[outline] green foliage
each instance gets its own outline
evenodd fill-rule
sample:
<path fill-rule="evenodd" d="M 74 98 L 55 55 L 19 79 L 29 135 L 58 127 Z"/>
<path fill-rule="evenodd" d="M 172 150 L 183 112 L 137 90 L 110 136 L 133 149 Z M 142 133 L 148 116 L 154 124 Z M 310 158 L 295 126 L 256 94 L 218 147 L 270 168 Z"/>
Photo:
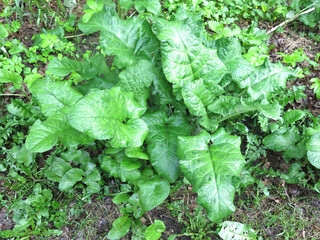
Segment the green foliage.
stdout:
<path fill-rule="evenodd" d="M 156 240 L 160 238 L 161 237 L 161 233 L 165 230 L 165 226 L 163 222 L 159 220 L 155 220 L 155 222 L 146 228 L 145 232 L 145 236 L 147 240 Z"/>
<path fill-rule="evenodd" d="M 221 224 L 221 229 L 219 233 L 218 233 L 221 238 L 225 240 L 232 239 L 238 240 L 251 239 L 258 239 L 254 230 L 250 228 L 245 225 L 238 222 L 236 222 L 226 221 Z"/>
<path fill-rule="evenodd" d="M 160 17 L 160 1 L 118 1 L 118 14 L 113 0 L 95 1 L 89 0 L 84 8 L 85 13 L 78 27 L 86 34 L 99 33 L 100 53 L 87 52 L 81 61 L 74 52 L 76 46 L 66 40 L 62 26 L 49 30 L 44 30 L 34 37 L 34 46 L 28 50 L 19 41 L 3 44 L 9 53 L 1 56 L 0 82 L 10 84 L 30 98 L 30 104 L 17 99 L 7 106 L 8 119 L 1 120 L 0 132 L 2 152 L 9 162 L 0 164 L 0 172 L 8 171 L 11 178 L 22 183 L 28 182 L 25 176 L 34 179 L 30 166 L 36 167 L 36 152 L 40 161 L 47 160 L 39 176 L 52 185 L 56 184 L 62 193 L 75 193 L 75 189 L 82 189 L 85 197 L 101 191 L 105 178 L 112 178 L 121 187 L 105 192 L 113 197 L 113 202 L 120 205 L 120 212 L 123 216 L 115 220 L 107 238 L 118 239 L 137 228 L 146 239 L 159 239 L 165 228 L 163 222 L 157 221 L 144 230 L 139 219 L 147 212 L 162 204 L 171 193 L 177 189 L 183 178 L 190 183 L 200 206 L 196 213 L 200 215 L 203 207 L 212 223 L 218 223 L 236 210 L 233 204 L 234 196 L 240 185 L 247 185 L 250 181 L 250 173 L 244 169 L 246 159 L 241 155 L 241 137 L 229 135 L 235 133 L 246 137 L 246 158 L 252 162 L 266 152 L 265 148 L 283 152 L 286 160 L 301 159 L 307 154 L 312 165 L 319 169 L 319 129 L 315 126 L 309 128 L 296 126 L 310 115 L 298 109 L 282 114 L 284 106 L 303 96 L 302 88 L 286 89 L 288 79 L 299 76 L 298 72 L 277 63 L 271 63 L 267 56 L 266 40 L 268 36 L 254 25 L 242 31 L 235 27 L 225 27 L 218 21 L 233 22 L 246 11 L 271 19 L 271 6 L 276 6 L 275 14 L 283 14 L 287 10 L 272 2 L 228 2 L 186 1 L 186 5 L 193 4 L 193 9 L 206 6 L 204 16 L 215 16 L 219 20 L 209 22 L 209 26 L 216 34 L 209 36 L 204 30 L 201 18 L 181 9 L 168 21 Z M 50 211 L 54 208 L 52 191 L 36 183 L 33 194 L 12 206 L 18 232 L 35 229 L 49 219 Z M 238 223 L 225 222 L 219 234 L 223 238 L 236 235 L 241 239 L 253 231 Z M 294 184 L 304 177 L 300 165 L 292 165 L 288 173 L 280 177 Z M 207 228 L 198 222 L 205 222 L 201 218 L 192 220 L 188 231 L 200 231 L 192 237 L 205 238 Z M 48 63 L 46 76 L 40 75 L 36 69 L 26 68 L 26 63 L 37 64 Z M 122 9 L 128 11 L 133 5 L 139 13 L 152 12 L 122 20 Z M 286 63 L 294 66 L 304 55 L 297 51 L 292 57 L 284 56 Z M 263 139 L 253 134 L 246 121 L 251 118 L 259 132 L 268 134 Z M 4 141 L 22 136 L 13 142 L 9 151 Z M 24 121 L 26 122 L 21 132 L 13 129 Z M 114 58 L 112 65 L 106 63 L 106 56 Z M 61 226 L 61 222 L 55 220 L 56 226 Z M 226 18 L 229 9 L 232 15 Z M 27 83 L 28 93 L 23 83 Z M 14 70 L 7 71 L 12 65 Z"/>

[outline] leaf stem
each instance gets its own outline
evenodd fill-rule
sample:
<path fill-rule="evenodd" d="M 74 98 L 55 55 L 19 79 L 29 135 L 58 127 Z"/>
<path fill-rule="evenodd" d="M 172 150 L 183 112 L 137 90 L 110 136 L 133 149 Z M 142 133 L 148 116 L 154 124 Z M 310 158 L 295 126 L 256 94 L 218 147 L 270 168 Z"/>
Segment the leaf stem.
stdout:
<path fill-rule="evenodd" d="M 81 33 L 83 34 L 72 35 L 63 37 L 67 39 L 68 38 L 73 38 L 83 36 L 87 34 Z"/>
<path fill-rule="evenodd" d="M 0 94 L 0 98 L 2 96 L 17 96 L 28 97 L 26 95 L 22 94 Z"/>
<path fill-rule="evenodd" d="M 228 114 L 224 117 L 218 121 L 218 123 L 222 122 L 228 119 L 244 113 L 250 112 L 258 110 L 258 107 L 254 106 L 255 107 L 245 107 L 242 105 L 238 105 L 235 109 L 235 110 Z"/>

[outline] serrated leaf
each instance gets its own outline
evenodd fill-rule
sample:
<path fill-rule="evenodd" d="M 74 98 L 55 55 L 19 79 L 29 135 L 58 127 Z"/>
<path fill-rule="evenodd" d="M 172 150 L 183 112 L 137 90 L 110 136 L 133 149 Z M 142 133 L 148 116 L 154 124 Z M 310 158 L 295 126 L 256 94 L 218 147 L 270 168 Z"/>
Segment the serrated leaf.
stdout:
<path fill-rule="evenodd" d="M 132 223 L 131 219 L 125 216 L 126 217 L 120 217 L 116 219 L 113 223 L 112 228 L 108 233 L 107 238 L 111 240 L 114 240 L 119 239 L 126 235 L 130 229 Z"/>
<path fill-rule="evenodd" d="M 35 81 L 30 89 L 30 91 L 35 98 L 39 101 L 41 110 L 47 117 L 56 115 L 57 112 L 61 110 L 74 104 L 84 97 L 83 95 L 73 89 L 67 82 L 53 81 L 48 78 L 43 79 L 39 79 Z"/>
<path fill-rule="evenodd" d="M 2 69 L 0 69 L 0 83 L 13 83 L 13 84 L 16 89 L 20 89 L 21 88 L 22 80 L 23 80 L 20 74 L 19 74 L 15 72 Z"/>
<path fill-rule="evenodd" d="M 203 80 L 206 85 L 210 86 L 218 84 L 226 73 L 226 68 L 223 63 L 218 57 L 216 50 L 208 48 L 203 45 L 198 37 L 194 35 L 194 30 L 188 21 L 188 19 L 180 21 L 169 22 L 161 19 L 158 19 L 154 24 L 153 29 L 161 43 L 160 47 L 161 53 L 163 71 L 168 81 L 173 84 L 173 90 L 178 100 L 182 99 L 181 91 L 187 83 L 195 83 L 196 80 Z"/>
<path fill-rule="evenodd" d="M 84 173 L 81 169 L 77 168 L 73 168 L 70 170 L 60 179 L 59 184 L 59 190 L 62 191 L 67 191 L 73 187 L 77 182 L 82 180 L 83 177 L 82 176 Z"/>
<path fill-rule="evenodd" d="M 315 135 L 311 136 L 311 138 L 307 141 L 306 146 L 307 152 L 307 156 L 310 163 L 315 167 L 319 169 L 320 169 L 320 133 L 316 133 Z"/>
<path fill-rule="evenodd" d="M 133 94 L 121 91 L 120 88 L 115 88 L 108 90 L 101 90 L 90 93 L 76 104 L 70 108 L 68 115 L 69 123 L 77 130 L 99 140 L 110 139 L 111 146 L 115 148 L 134 147 L 138 147 L 142 145 L 146 136 L 148 133 L 148 128 L 145 122 L 138 118 L 138 117 L 146 110 L 133 100 Z"/>
<path fill-rule="evenodd" d="M 168 196 L 170 192 L 170 184 L 165 180 L 157 176 L 155 176 L 149 179 L 142 180 L 138 183 L 139 189 L 138 193 L 139 195 L 139 200 L 143 210 L 145 211 L 149 211 L 151 210 L 162 203 Z"/>
<path fill-rule="evenodd" d="M 253 240 L 257 238 L 256 234 L 254 230 L 239 222 L 226 221 L 222 223 L 221 226 L 222 227 L 218 234 L 224 240 L 232 240 L 230 239 L 239 240 Z"/>
<path fill-rule="evenodd" d="M 148 125 L 149 129 L 149 133 L 147 137 L 146 141 L 148 145 L 147 149 L 150 156 L 150 160 L 152 165 L 157 172 L 160 176 L 166 179 L 171 183 L 175 182 L 180 175 L 179 164 L 179 160 L 176 153 L 178 136 L 186 136 L 190 135 L 192 130 L 192 126 L 187 122 L 186 117 L 182 114 L 176 114 L 169 116 L 168 118 L 164 112 L 158 112 L 151 114 L 144 114 L 143 119 Z"/>
<path fill-rule="evenodd" d="M 60 115 L 56 115 L 51 117 L 43 122 L 37 120 L 30 129 L 29 134 L 26 139 L 26 147 L 29 151 L 34 152 L 44 152 L 50 150 L 60 139 L 64 144 L 65 146 L 70 147 L 75 147 L 80 144 L 85 144 L 89 143 L 93 141 L 93 139 L 71 127 L 64 117 Z"/>
<path fill-rule="evenodd" d="M 161 13 L 161 5 L 159 0 L 136 0 L 134 1 L 135 5 L 135 9 L 136 8 L 138 12 L 141 12 L 145 10 L 145 9 L 157 16 L 158 15 Z"/>
<path fill-rule="evenodd" d="M 208 133 L 204 131 L 200 134 L 196 136 L 186 137 L 179 137 L 177 154 L 180 160 L 179 164 L 182 172 L 187 179 L 193 186 L 193 191 L 198 194 L 197 203 L 204 207 L 210 220 L 216 222 L 229 215 L 235 210 L 233 203 L 233 199 L 237 185 L 233 182 L 233 178 L 240 175 L 244 163 L 244 159 L 240 150 L 240 138 L 233 136 L 227 134 L 224 129 L 220 129 L 211 137 Z M 210 139 L 213 143 L 210 147 L 208 144 Z"/>
<path fill-rule="evenodd" d="M 147 105 L 146 100 L 148 99 L 150 92 L 149 88 L 153 81 L 156 81 L 157 77 L 155 70 L 152 65 L 150 61 L 145 60 L 141 60 L 133 65 L 129 66 L 123 71 L 119 75 L 119 79 L 118 84 L 121 88 L 123 90 L 127 92 L 133 92 L 135 100 L 141 105 L 146 107 Z"/>

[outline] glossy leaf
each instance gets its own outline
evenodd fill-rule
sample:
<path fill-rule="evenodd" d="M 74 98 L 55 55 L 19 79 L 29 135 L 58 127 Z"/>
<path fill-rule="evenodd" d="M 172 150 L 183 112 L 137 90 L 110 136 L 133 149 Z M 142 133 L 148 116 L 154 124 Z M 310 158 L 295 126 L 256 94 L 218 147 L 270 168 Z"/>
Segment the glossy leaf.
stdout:
<path fill-rule="evenodd" d="M 138 12 L 141 12 L 145 10 L 145 9 L 147 10 L 155 15 L 159 15 L 161 12 L 161 8 L 160 1 L 158 0 L 136 0 L 134 1 L 135 5 L 135 9 L 136 8 Z"/>
<path fill-rule="evenodd" d="M 146 110 L 133 100 L 133 93 L 127 93 L 120 90 L 120 88 L 114 88 L 109 90 L 101 90 L 90 93 L 76 104 L 70 108 L 68 115 L 69 123 L 77 130 L 99 140 L 110 139 L 111 146 L 117 148 L 130 147 L 138 147 L 142 145 L 146 136 L 148 133 L 148 128 L 145 122 L 138 117 Z"/>
<path fill-rule="evenodd" d="M 111 240 L 114 240 L 119 239 L 126 235 L 130 229 L 132 222 L 132 221 L 129 217 L 123 216 L 125 217 L 120 217 L 116 219 L 113 223 L 112 228 L 108 233 L 107 238 Z"/>
<path fill-rule="evenodd" d="M 278 89 L 285 88 L 288 77 L 293 74 L 288 69 L 279 63 L 271 63 L 268 59 L 264 64 L 256 68 L 256 70 L 246 79 L 248 88 L 247 92 L 251 98 L 255 100 L 266 96 L 270 93 Z"/>
<path fill-rule="evenodd" d="M 67 82 L 55 81 L 48 78 L 43 79 L 39 79 L 34 82 L 33 83 L 30 89 L 30 91 L 35 98 L 39 101 L 41 111 L 47 116 L 54 116 L 57 112 L 74 104 L 84 97 L 78 92 L 71 87 Z"/>
<path fill-rule="evenodd" d="M 146 240 L 158 240 L 161 236 L 161 234 L 164 230 L 165 232 L 165 224 L 160 220 L 155 220 L 155 222 L 146 228 L 145 233 Z"/>
<path fill-rule="evenodd" d="M 222 223 L 221 226 L 222 227 L 218 234 L 224 240 L 232 240 L 230 239 L 239 240 L 251 240 L 258 239 L 254 230 L 239 222 L 226 221 Z"/>
<path fill-rule="evenodd" d="M 114 155 L 115 159 L 109 156 L 104 156 L 101 161 L 101 168 L 112 176 L 118 178 L 122 181 L 125 182 L 125 181 L 132 182 L 136 181 L 136 180 L 140 179 L 141 175 L 139 168 L 141 167 L 141 163 L 139 161 L 127 157 L 122 154 Z"/>
<path fill-rule="evenodd" d="M 146 101 L 148 99 L 150 92 L 149 88 L 153 81 L 156 81 L 157 77 L 156 73 L 154 68 L 150 62 L 146 60 L 141 60 L 135 64 L 128 67 L 123 71 L 119 75 L 119 79 L 118 84 L 121 88 L 123 90 L 127 92 L 133 92 L 135 100 L 143 106 L 147 106 Z"/>
<path fill-rule="evenodd" d="M 160 176 L 166 179 L 171 183 L 175 182 L 180 175 L 179 164 L 179 160 L 176 153 L 177 147 L 178 136 L 186 136 L 190 135 L 192 130 L 192 126 L 187 122 L 186 117 L 182 114 L 176 114 L 169 116 L 168 118 L 164 112 L 158 112 L 151 114 L 144 114 L 143 119 L 148 125 L 149 129 L 149 133 L 146 140 L 148 145 L 147 149 L 150 156 L 150 160 L 152 165 L 157 172 Z"/>
<path fill-rule="evenodd" d="M 162 179 L 157 176 L 155 176 L 149 179 L 145 179 L 141 180 L 138 184 L 139 188 L 139 200 L 142 207 L 144 211 L 149 211 L 151 210 L 162 203 L 168 196 L 170 192 L 170 185 L 166 180 Z"/>
<path fill-rule="evenodd" d="M 70 126 L 70 125 L 63 116 L 57 115 L 50 118 L 43 122 L 37 120 L 30 129 L 30 132 L 26 139 L 26 147 L 29 151 L 34 152 L 44 152 L 50 150 L 58 141 L 58 140 L 62 141 L 65 146 L 70 147 L 75 147 L 81 144 L 85 144 L 89 143 L 94 140 L 82 133 Z"/>
<path fill-rule="evenodd" d="M 245 79 L 250 76 L 250 74 L 254 71 L 254 67 L 249 64 L 242 56 L 241 50 L 241 46 L 238 40 L 239 39 L 231 38 L 221 38 L 216 41 L 216 46 L 218 50 L 218 55 L 230 72 L 232 76 L 233 81 L 237 84 L 239 88 L 242 88 L 246 87 Z"/>
<path fill-rule="evenodd" d="M 182 172 L 187 179 L 193 186 L 193 191 L 198 194 L 197 203 L 204 207 L 210 220 L 216 222 L 233 213 L 235 209 L 233 202 L 234 194 L 238 185 L 232 180 L 239 175 L 245 162 L 240 150 L 240 138 L 226 134 L 225 129 L 221 129 L 211 136 L 205 131 L 196 136 L 184 137 L 179 137 L 178 148 L 177 153 L 180 160 L 179 164 Z M 208 145 L 210 141 L 214 143 L 210 146 Z"/>
<path fill-rule="evenodd" d="M 226 68 L 222 61 L 219 58 L 216 50 L 211 49 L 204 46 L 199 38 L 193 34 L 195 30 L 189 24 L 188 19 L 186 20 L 171 22 L 159 19 L 154 24 L 153 29 L 161 43 L 160 50 L 161 48 L 161 54 L 163 71 L 168 81 L 173 84 L 173 90 L 178 100 L 182 99 L 181 91 L 187 83 L 196 83 L 196 80 L 203 80 L 204 84 L 208 86 L 217 85 L 226 73 Z"/>
<path fill-rule="evenodd" d="M 320 133 L 316 133 L 318 134 L 313 135 L 307 142 L 306 146 L 308 159 L 313 166 L 319 169 L 320 169 Z"/>
<path fill-rule="evenodd" d="M 0 83 L 13 83 L 13 84 L 16 89 L 20 89 L 23 80 L 20 74 L 19 74 L 15 72 L 2 69 L 0 69 Z"/>
<path fill-rule="evenodd" d="M 70 170 L 60 179 L 59 184 L 59 189 L 62 191 L 66 191 L 72 188 L 77 182 L 82 180 L 83 176 L 83 172 L 84 173 L 81 169 L 77 168 L 73 168 Z"/>
<path fill-rule="evenodd" d="M 158 49 L 158 43 L 155 37 L 151 31 L 150 26 L 146 20 L 140 19 L 133 17 L 127 20 L 120 19 L 118 16 L 114 15 L 109 11 L 103 11 L 94 14 L 88 23 L 79 25 L 80 29 L 87 34 L 94 33 L 92 32 L 100 31 L 100 43 L 104 51 L 109 55 L 115 55 L 115 63 L 117 67 L 122 68 L 130 65 L 141 59 L 152 60 L 152 54 Z"/>

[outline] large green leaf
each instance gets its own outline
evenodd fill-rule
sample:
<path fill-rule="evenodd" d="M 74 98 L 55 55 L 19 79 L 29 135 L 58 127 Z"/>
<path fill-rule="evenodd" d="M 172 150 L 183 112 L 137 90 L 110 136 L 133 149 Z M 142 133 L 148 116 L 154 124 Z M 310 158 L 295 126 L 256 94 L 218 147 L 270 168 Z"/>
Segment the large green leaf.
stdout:
<path fill-rule="evenodd" d="M 138 184 L 139 188 L 139 200 L 142 207 L 144 211 L 149 211 L 151 210 L 162 203 L 168 196 L 170 192 L 170 185 L 166 180 L 162 179 L 156 175 L 151 178 L 147 179 L 140 180 Z"/>
<path fill-rule="evenodd" d="M 176 153 L 177 149 L 177 144 L 178 136 L 189 136 L 192 130 L 192 126 L 188 122 L 183 114 L 176 114 L 169 116 L 168 118 L 164 112 L 158 112 L 151 114 L 145 114 L 142 119 L 145 120 L 148 125 L 149 129 L 149 133 L 146 139 L 148 146 L 147 150 L 150 156 L 150 160 L 152 165 L 157 172 L 160 176 L 166 179 L 171 183 L 175 182 L 179 176 L 180 172 L 179 167 L 179 160 Z"/>
<path fill-rule="evenodd" d="M 65 108 L 74 104 L 84 97 L 78 92 L 71 87 L 67 82 L 54 81 L 49 78 L 39 79 L 34 82 L 29 90 L 32 94 L 39 102 L 41 111 L 47 116 L 54 116 L 59 111 Z"/>
<path fill-rule="evenodd" d="M 111 139 L 111 146 L 117 148 L 130 147 L 128 146 L 137 147 L 142 145 L 145 138 L 148 133 L 148 128 L 145 122 L 138 118 L 146 110 L 133 100 L 133 94 L 121 91 L 120 88 L 113 88 L 109 90 L 101 90 L 90 93 L 72 107 L 68 113 L 69 122 L 74 128 L 96 139 L 102 140 L 107 139 Z"/>
<path fill-rule="evenodd" d="M 257 239 L 257 236 L 254 230 L 243 224 L 238 222 L 226 221 L 221 224 L 221 229 L 218 234 L 224 240 L 232 240 L 230 239 L 237 240 L 252 240 Z"/>
<path fill-rule="evenodd" d="M 278 89 L 286 87 L 286 83 L 289 76 L 293 74 L 293 73 L 289 71 L 286 67 L 279 63 L 271 63 L 268 59 L 264 64 L 256 68 L 256 69 L 246 80 L 246 84 L 248 87 L 247 93 L 248 91 L 249 96 L 255 100 L 266 96 L 270 93 Z"/>
<path fill-rule="evenodd" d="M 43 122 L 37 120 L 30 129 L 30 132 L 26 139 L 26 147 L 29 151 L 34 152 L 44 152 L 49 150 L 56 144 L 59 139 L 63 144 L 68 147 L 75 147 L 80 144 L 85 144 L 89 143 L 94 140 L 70 126 L 70 125 L 64 117 L 60 115 L 56 115 L 51 117 Z"/>
<path fill-rule="evenodd" d="M 242 56 L 241 51 L 241 46 L 237 38 L 231 38 L 227 39 L 225 38 L 221 38 L 216 41 L 216 46 L 218 50 L 218 55 L 230 72 L 232 76 L 233 81 L 237 84 L 238 87 L 242 88 L 246 87 L 245 79 L 250 76 L 250 74 L 254 71 L 254 67 L 249 64 Z"/>
<path fill-rule="evenodd" d="M 145 9 L 154 14 L 155 15 L 159 15 L 161 12 L 161 5 L 159 0 L 136 0 L 134 1 L 135 5 L 135 9 L 136 8 L 138 12 L 141 12 L 145 10 Z"/>
<path fill-rule="evenodd" d="M 66 191 L 72 188 L 77 182 L 82 180 L 83 176 L 83 172 L 84 173 L 81 169 L 77 168 L 73 168 L 67 172 L 66 173 L 60 180 L 59 183 L 59 190 L 62 191 Z"/>
<path fill-rule="evenodd" d="M 3 38 L 1 39 L 8 37 L 8 35 L 9 35 L 7 30 L 1 23 L 0 26 L 0 39 Z"/>
<path fill-rule="evenodd" d="M 117 15 L 113 15 L 109 12 L 103 11 L 94 14 L 88 23 L 79 25 L 79 27 L 84 33 L 89 34 L 100 30 L 100 43 L 104 51 L 109 55 L 115 55 L 115 63 L 117 67 L 122 68 L 130 65 L 136 62 L 137 60 L 142 59 L 152 60 L 152 55 L 158 48 L 158 42 L 152 32 L 150 26 L 146 20 L 133 17 L 127 20 L 120 19 Z"/>
<path fill-rule="evenodd" d="M 51 61 L 50 62 L 48 66 L 48 71 L 54 75 L 57 76 L 66 76 L 72 72 L 76 72 L 80 74 L 84 79 L 90 79 L 100 74 L 105 73 L 103 74 L 108 73 L 109 70 L 107 66 L 105 61 L 105 57 L 101 54 L 97 54 L 88 61 L 82 62 L 70 59 L 69 59 L 65 57 L 61 59 L 55 58 Z"/>
<path fill-rule="evenodd" d="M 194 30 L 189 24 L 188 19 L 180 21 L 171 22 L 159 19 L 155 23 L 153 29 L 161 43 L 161 47 L 162 65 L 164 73 L 168 81 L 173 84 L 173 90 L 179 100 L 182 99 L 181 91 L 187 83 L 196 83 L 195 80 L 202 80 L 206 86 L 213 86 L 218 84 L 226 73 L 226 68 L 222 61 L 219 58 L 216 50 L 208 48 L 203 45 L 198 37 L 194 35 Z"/>
<path fill-rule="evenodd" d="M 0 69 L 0 83 L 13 83 L 13 84 L 16 89 L 20 89 L 21 88 L 21 84 L 23 80 L 20 74 L 19 74 L 15 72 L 2 69 Z"/>
<path fill-rule="evenodd" d="M 272 133 L 265 137 L 262 142 L 266 147 L 266 148 L 270 149 L 274 151 L 284 151 L 283 155 L 285 159 L 293 159 L 291 158 L 299 159 L 303 157 L 304 157 L 306 149 L 303 140 L 301 142 L 301 137 L 299 133 L 293 128 L 286 131 L 281 131 L 279 130 Z"/>
<path fill-rule="evenodd" d="M 221 129 L 211 136 L 205 131 L 196 136 L 184 137 L 179 137 L 178 148 L 177 153 L 180 160 L 180 166 L 181 170 L 190 183 L 193 185 L 193 191 L 198 194 L 197 202 L 206 209 L 207 213 L 209 219 L 216 222 L 229 215 L 235 210 L 233 203 L 234 194 L 237 186 L 234 181 L 234 177 L 239 176 L 244 164 L 244 159 L 241 153 L 240 148 L 241 141 L 239 137 L 232 136 L 227 134 L 224 129 Z M 208 145 L 211 140 L 213 142 L 211 146 Z"/>
<path fill-rule="evenodd" d="M 319 169 L 320 169 L 320 133 L 316 133 L 318 134 L 313 135 L 307 142 L 306 146 L 308 159 L 313 166 Z"/>
<path fill-rule="evenodd" d="M 133 92 L 135 100 L 143 106 L 147 107 L 146 99 L 148 99 L 150 92 L 149 88 L 153 81 L 156 81 L 157 77 L 155 70 L 150 61 L 145 60 L 141 60 L 135 64 L 128 67 L 123 71 L 119 75 L 119 79 L 118 84 L 121 88 L 123 90 L 127 92 Z"/>
<path fill-rule="evenodd" d="M 126 235 L 127 233 L 130 229 L 132 222 L 132 221 L 129 217 L 125 216 L 124 217 L 120 217 L 116 219 L 113 223 L 112 228 L 108 233 L 107 238 L 111 240 L 114 240 L 119 239 Z"/>
<path fill-rule="evenodd" d="M 100 164 L 102 169 L 107 172 L 112 176 L 118 178 L 123 182 L 127 181 L 129 182 L 133 182 L 139 179 L 141 176 L 139 169 L 141 166 L 141 162 L 140 162 L 135 159 L 129 158 L 127 157 L 123 154 L 118 154 L 113 157 L 108 156 L 104 156 L 101 160 Z"/>

